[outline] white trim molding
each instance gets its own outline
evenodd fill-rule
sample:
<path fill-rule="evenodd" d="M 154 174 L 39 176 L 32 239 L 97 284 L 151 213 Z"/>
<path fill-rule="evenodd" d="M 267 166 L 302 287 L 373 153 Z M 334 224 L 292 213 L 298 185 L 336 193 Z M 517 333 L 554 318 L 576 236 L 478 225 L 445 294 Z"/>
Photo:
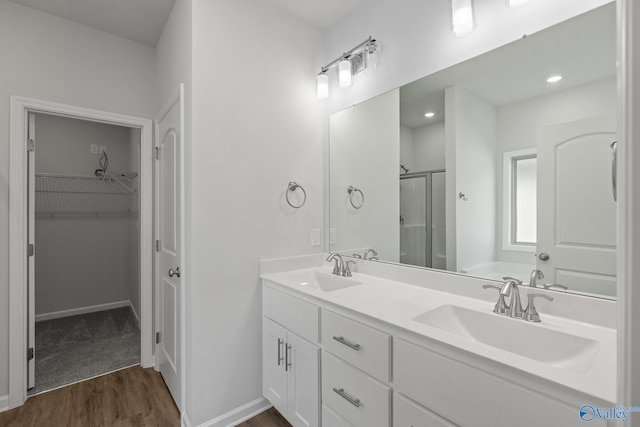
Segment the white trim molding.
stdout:
<path fill-rule="evenodd" d="M 137 320 L 138 316 L 134 309 L 130 300 L 125 301 L 120 301 L 96 305 L 82 307 L 52 312 L 48 313 L 38 314 L 35 316 L 36 322 L 61 318 L 78 315 L 114 309 L 124 307 L 131 307 Z"/>
<path fill-rule="evenodd" d="M 4 412 L 8 410 L 9 410 L 9 396 L 7 395 L 3 395 L 5 396 L 0 396 L 0 413 Z"/>
<path fill-rule="evenodd" d="M 153 172 L 153 120 L 21 97 L 13 96 L 10 99 L 10 141 L 9 202 L 9 376 L 9 409 L 21 406 L 27 398 L 27 362 L 25 357 L 27 345 L 27 277 L 28 271 L 27 258 L 24 254 L 27 242 L 27 153 L 25 147 L 27 124 L 27 113 L 31 112 L 68 117 L 128 127 L 139 128 L 141 132 L 140 179 L 140 212 L 141 254 L 140 284 L 141 288 L 141 363 L 143 367 L 153 366 L 152 344 L 153 328 L 152 276 L 153 250 L 152 246 L 153 232 L 152 224 L 153 212 Z"/>
<path fill-rule="evenodd" d="M 198 425 L 198 427 L 233 427 L 263 412 L 272 407 L 272 405 L 264 398 L 259 398 L 219 416 L 211 420 Z M 182 420 L 188 422 L 185 415 Z M 190 423 L 185 425 L 191 427 Z"/>

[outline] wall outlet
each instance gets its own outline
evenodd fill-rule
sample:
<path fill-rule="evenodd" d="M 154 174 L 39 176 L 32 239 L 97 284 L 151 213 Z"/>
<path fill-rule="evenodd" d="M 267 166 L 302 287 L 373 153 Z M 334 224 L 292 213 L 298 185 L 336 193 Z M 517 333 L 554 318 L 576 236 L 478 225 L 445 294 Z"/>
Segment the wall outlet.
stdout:
<path fill-rule="evenodd" d="M 105 145 L 100 145 L 99 148 L 99 154 L 106 153 L 107 151 L 107 146 Z"/>
<path fill-rule="evenodd" d="M 330 228 L 330 245 L 336 244 L 337 238 L 337 229 L 335 228 Z"/>
<path fill-rule="evenodd" d="M 314 247 L 320 246 L 320 229 L 312 229 L 311 232 L 311 246 Z"/>
<path fill-rule="evenodd" d="M 90 147 L 90 154 L 99 154 L 99 148 L 97 144 L 91 144 Z"/>

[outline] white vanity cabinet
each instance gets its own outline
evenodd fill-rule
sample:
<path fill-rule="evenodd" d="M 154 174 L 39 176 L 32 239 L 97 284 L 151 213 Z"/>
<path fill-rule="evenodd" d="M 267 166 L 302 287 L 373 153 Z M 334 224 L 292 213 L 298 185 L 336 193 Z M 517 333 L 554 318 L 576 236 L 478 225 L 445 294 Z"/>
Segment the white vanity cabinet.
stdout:
<path fill-rule="evenodd" d="M 263 302 L 263 394 L 286 419 L 295 427 L 320 427 L 320 350 L 317 344 L 318 334 L 318 319 L 319 307 L 269 288 L 264 288 L 266 297 Z M 294 314 L 297 312 L 304 321 L 301 323 L 286 305 L 292 304 Z M 305 339 L 290 329 L 300 330 L 306 335 Z M 277 323 L 278 320 L 284 324 Z"/>

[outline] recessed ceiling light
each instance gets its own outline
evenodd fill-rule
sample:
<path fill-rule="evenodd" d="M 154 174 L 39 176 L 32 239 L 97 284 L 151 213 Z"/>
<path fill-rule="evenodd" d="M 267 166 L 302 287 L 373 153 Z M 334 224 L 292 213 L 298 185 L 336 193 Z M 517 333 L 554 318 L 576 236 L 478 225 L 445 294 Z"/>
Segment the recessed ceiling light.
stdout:
<path fill-rule="evenodd" d="M 435 113 L 433 112 L 427 112 L 425 115 L 425 117 L 430 118 L 434 117 L 435 115 Z"/>
<path fill-rule="evenodd" d="M 556 75 L 549 77 L 547 80 L 548 83 L 555 83 L 559 81 L 563 78 L 561 75 Z"/>

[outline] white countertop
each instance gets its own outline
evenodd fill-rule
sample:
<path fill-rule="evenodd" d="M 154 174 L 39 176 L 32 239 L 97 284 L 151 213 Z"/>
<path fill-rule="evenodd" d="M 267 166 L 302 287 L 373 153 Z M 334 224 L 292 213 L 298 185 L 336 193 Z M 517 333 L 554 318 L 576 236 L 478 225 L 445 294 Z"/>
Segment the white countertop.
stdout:
<path fill-rule="evenodd" d="M 454 305 L 482 312 L 491 313 L 495 304 L 480 300 L 358 273 L 353 273 L 353 279 L 363 284 L 330 292 L 326 292 L 314 287 L 300 285 L 299 281 L 292 280 L 290 272 L 263 274 L 262 278 L 292 290 L 380 320 L 389 324 L 526 372 L 610 402 L 616 402 L 616 331 L 613 329 L 541 313 L 542 322 L 534 325 L 535 327 L 546 328 L 594 340 L 600 343 L 595 359 L 586 372 L 575 372 L 565 366 L 548 364 L 469 339 L 413 320 L 417 316 L 443 305 Z M 318 270 L 330 274 L 332 270 L 322 267 L 304 269 L 297 272 Z M 505 321 L 522 322 L 524 321 L 505 318 Z"/>

